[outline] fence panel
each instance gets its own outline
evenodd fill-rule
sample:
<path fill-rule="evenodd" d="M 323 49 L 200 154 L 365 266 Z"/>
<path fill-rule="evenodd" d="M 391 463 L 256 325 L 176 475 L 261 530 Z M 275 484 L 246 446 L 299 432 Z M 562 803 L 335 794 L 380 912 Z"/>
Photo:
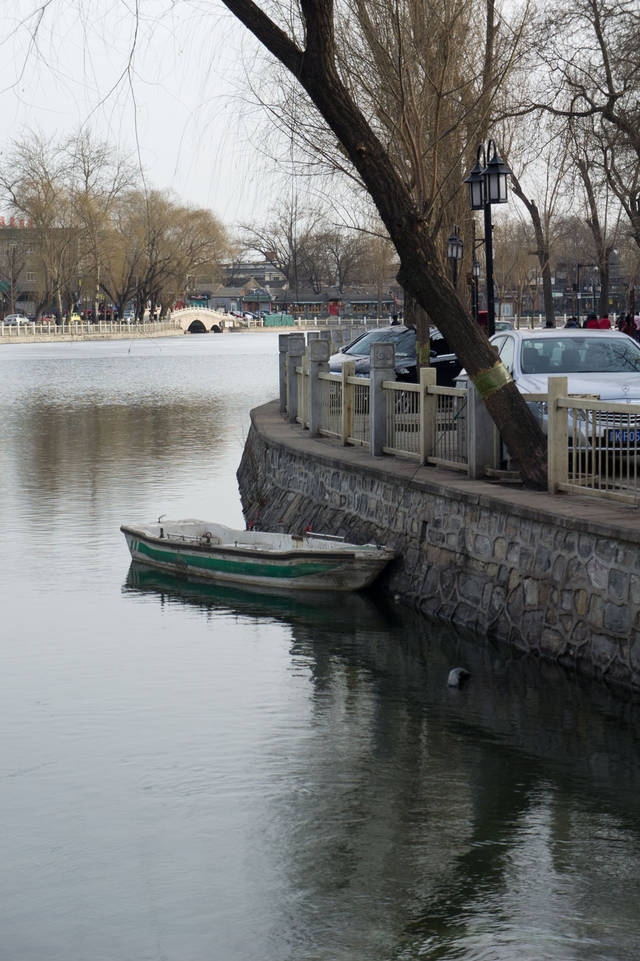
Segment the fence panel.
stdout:
<path fill-rule="evenodd" d="M 351 399 L 351 432 L 346 441 L 350 444 L 355 445 L 370 446 L 370 415 L 369 400 L 370 378 L 352 376 L 347 378 L 347 386 Z"/>
<path fill-rule="evenodd" d="M 386 381 L 382 384 L 386 399 L 386 440 L 383 449 L 385 453 L 421 458 L 420 385 L 390 381 Z"/>
<path fill-rule="evenodd" d="M 570 398 L 560 398 L 557 406 L 568 409 L 569 433 L 569 483 L 558 485 L 564 490 L 608 497 L 634 504 L 640 503 L 640 405 L 622 404 L 601 401 Z"/>
<path fill-rule="evenodd" d="M 435 434 L 434 433 L 434 454 L 427 458 L 427 462 L 451 468 L 466 470 L 468 465 L 467 444 L 467 391 L 463 389 L 440 387 L 430 387 L 429 392 L 437 395 Z"/>
<path fill-rule="evenodd" d="M 323 435 L 341 437 L 342 429 L 342 412 L 343 400 L 342 379 L 341 374 L 321 373 L 319 377 L 321 388 L 321 409 L 319 433 Z"/>

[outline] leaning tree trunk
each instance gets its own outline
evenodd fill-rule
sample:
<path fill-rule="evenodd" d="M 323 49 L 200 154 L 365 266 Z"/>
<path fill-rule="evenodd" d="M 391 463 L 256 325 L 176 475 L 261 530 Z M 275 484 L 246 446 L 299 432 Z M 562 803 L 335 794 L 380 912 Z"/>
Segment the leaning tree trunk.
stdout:
<path fill-rule="evenodd" d="M 286 67 L 296 77 L 342 145 L 374 201 L 400 259 L 398 281 L 418 302 L 445 336 L 463 364 L 481 396 L 526 484 L 533 487 L 546 487 L 546 443 L 539 426 L 484 333 L 472 320 L 441 268 L 435 245 L 423 216 L 416 206 L 409 190 L 393 166 L 388 153 L 374 133 L 339 77 L 335 61 L 333 0 L 300 0 L 306 27 L 306 48 L 302 50 L 251 0 L 222 0 L 225 4 Z"/>

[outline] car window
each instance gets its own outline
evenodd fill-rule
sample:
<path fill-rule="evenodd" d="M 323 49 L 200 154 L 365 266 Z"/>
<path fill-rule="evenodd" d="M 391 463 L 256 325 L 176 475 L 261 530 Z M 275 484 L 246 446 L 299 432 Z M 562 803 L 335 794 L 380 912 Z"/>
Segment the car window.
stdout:
<path fill-rule="evenodd" d="M 576 338 L 531 338 L 523 341 L 521 351 L 521 369 L 524 374 L 544 373 L 550 374 L 602 372 L 606 373 L 633 372 L 640 372 L 640 346 L 630 339 L 609 338 L 597 333 L 594 337 Z"/>
<path fill-rule="evenodd" d="M 515 351 L 515 345 L 512 337 L 506 337 L 503 343 L 499 349 L 499 356 L 502 362 L 509 371 L 513 371 Z"/>
<path fill-rule="evenodd" d="M 397 330 L 379 329 L 370 331 L 346 349 L 343 353 L 360 356 L 368 356 L 371 351 L 371 347 L 374 342 L 386 342 L 394 344 L 396 357 L 407 357 L 415 355 L 416 334 L 413 329 L 398 328 Z"/>

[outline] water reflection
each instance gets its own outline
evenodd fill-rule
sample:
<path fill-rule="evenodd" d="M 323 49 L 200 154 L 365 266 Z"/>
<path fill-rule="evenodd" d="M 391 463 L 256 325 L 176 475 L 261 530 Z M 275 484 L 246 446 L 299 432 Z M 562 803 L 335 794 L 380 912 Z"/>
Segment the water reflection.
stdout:
<path fill-rule="evenodd" d="M 635 950 L 633 909 L 618 905 L 617 883 L 621 877 L 627 892 L 640 893 L 635 867 L 640 850 L 637 797 L 640 786 L 638 706 L 609 697 L 600 686 L 570 677 L 545 665 L 366 597 L 301 600 L 194 584 L 132 564 L 125 590 L 155 595 L 159 603 L 190 605 L 209 618 L 222 611 L 260 622 L 273 619 L 290 627 L 292 669 L 307 675 L 313 689 L 311 722 L 301 741 L 287 740 L 286 791 L 267 790 L 261 828 L 280 851 L 277 893 L 298 892 L 293 903 L 273 902 L 280 929 L 295 938 L 287 957 L 328 959 L 366 956 L 380 958 L 456 958 L 569 957 L 581 958 L 632 957 Z M 472 682 L 462 691 L 446 687 L 449 667 L 460 662 L 472 671 Z M 265 743 L 262 764 L 274 776 L 283 770 L 282 744 Z M 617 915 L 617 930 L 610 932 L 605 918 Z M 586 903 L 600 905 L 597 913 L 583 910 Z M 598 872 L 589 871 L 589 858 L 599 863 Z"/>

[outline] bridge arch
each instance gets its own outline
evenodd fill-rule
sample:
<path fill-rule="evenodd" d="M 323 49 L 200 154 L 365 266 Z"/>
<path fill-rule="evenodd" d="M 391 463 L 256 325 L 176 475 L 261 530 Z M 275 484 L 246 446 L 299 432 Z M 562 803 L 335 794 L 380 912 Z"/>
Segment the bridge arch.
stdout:
<path fill-rule="evenodd" d="M 219 333 L 223 331 L 227 320 L 232 320 L 231 316 L 203 307 L 187 307 L 172 311 L 172 318 L 185 333 L 195 333 L 210 332 Z"/>

